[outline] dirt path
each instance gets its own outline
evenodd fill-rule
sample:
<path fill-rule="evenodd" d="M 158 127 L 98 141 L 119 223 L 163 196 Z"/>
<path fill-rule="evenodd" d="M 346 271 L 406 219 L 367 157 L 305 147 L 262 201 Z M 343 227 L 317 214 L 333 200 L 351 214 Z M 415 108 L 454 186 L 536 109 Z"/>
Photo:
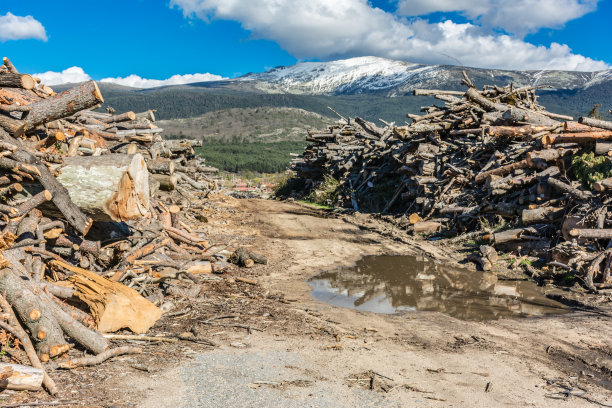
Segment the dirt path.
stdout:
<path fill-rule="evenodd" d="M 231 204 L 237 206 L 234 219 L 223 227 L 251 235 L 252 248 L 269 255 L 269 266 L 252 270 L 270 300 L 275 298 L 275 310 L 264 317 L 269 324 L 263 332 L 235 333 L 232 341 L 212 351 L 194 354 L 192 359 L 171 370 L 137 378 L 135 388 L 146 392 L 147 397 L 140 405 L 144 407 L 245 407 L 430 406 L 434 407 L 547 406 L 563 407 L 596 406 L 594 401 L 612 403 L 611 383 L 612 355 L 610 318 L 604 314 L 581 312 L 547 318 L 504 320 L 481 323 L 461 321 L 439 313 L 419 312 L 394 315 L 381 315 L 330 306 L 313 300 L 305 280 L 320 271 L 352 263 L 367 254 L 411 254 L 429 252 L 440 258 L 453 259 L 452 254 L 425 243 L 396 242 L 342 219 L 326 217 L 299 204 L 257 200 L 244 200 Z M 587 392 L 581 398 L 553 399 L 564 385 L 573 387 L 571 393 L 582 394 L 581 387 Z"/>

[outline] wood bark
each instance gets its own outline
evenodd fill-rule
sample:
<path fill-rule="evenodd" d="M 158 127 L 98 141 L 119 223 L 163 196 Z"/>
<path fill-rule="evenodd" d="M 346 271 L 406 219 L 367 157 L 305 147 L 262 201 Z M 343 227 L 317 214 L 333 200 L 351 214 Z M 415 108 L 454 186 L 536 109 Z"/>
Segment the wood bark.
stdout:
<path fill-rule="evenodd" d="M 547 116 L 538 113 L 533 111 L 514 107 L 505 111 L 502 116 L 504 119 L 513 123 L 527 123 L 540 126 L 547 126 L 556 127 L 562 124 L 561 123 Z"/>
<path fill-rule="evenodd" d="M 91 226 L 92 220 L 84 214 L 81 211 L 71 200 L 68 192 L 43 163 L 32 154 L 25 150 L 19 140 L 13 138 L 5 132 L 0 129 L 0 140 L 16 145 L 20 148 L 12 154 L 13 158 L 22 163 L 31 164 L 35 165 L 40 174 L 37 178 L 41 185 L 52 194 L 53 202 L 63 216 L 75 230 L 85 236 Z"/>
<path fill-rule="evenodd" d="M 30 129 L 42 124 L 70 116 L 80 111 L 104 102 L 104 100 L 95 82 L 96 81 L 89 81 L 56 95 L 29 105 L 30 109 L 23 121 L 27 124 L 27 128 Z"/>
<path fill-rule="evenodd" d="M 43 370 L 29 366 L 14 364 L 0 363 L 0 384 L 0 389 L 19 390 L 36 391 L 41 388 L 44 376 Z M 9 375 L 5 375 L 8 371 Z"/>
<path fill-rule="evenodd" d="M 166 191 L 170 191 L 175 190 L 178 184 L 179 178 L 177 175 L 153 174 L 149 176 L 154 180 L 160 183 L 160 189 Z"/>
<path fill-rule="evenodd" d="M 595 119 L 587 117 L 580 117 L 579 119 L 579 123 L 582 124 L 593 127 L 599 128 L 601 129 L 612 130 L 612 122 Z"/>
<path fill-rule="evenodd" d="M 156 159 L 147 161 L 147 165 L 149 172 L 156 174 L 161 174 L 172 175 L 175 170 L 175 162 L 170 159 L 166 158 L 160 158 Z"/>
<path fill-rule="evenodd" d="M 93 219 L 99 221 L 125 221 L 140 218 L 147 215 L 149 210 L 149 192 L 148 173 L 144 159 L 140 154 L 132 155 L 112 154 L 114 155 L 65 157 L 64 162 L 57 170 L 57 181 L 68 193 L 71 200 L 78 209 Z M 24 189 L 30 193 L 35 193 L 39 186 L 25 183 Z M 52 215 L 56 213 L 54 207 L 48 206 L 41 209 L 47 214 Z"/>
<path fill-rule="evenodd" d="M 593 183 L 593 189 L 598 192 L 602 192 L 608 190 L 612 190 L 612 178 L 607 178 Z"/>
<path fill-rule="evenodd" d="M 582 200 L 586 200 L 590 198 L 589 192 L 579 190 L 575 188 L 568 184 L 562 182 L 554 178 L 548 178 L 547 183 L 556 189 L 565 193 L 568 193 Z"/>
<path fill-rule="evenodd" d="M 0 293 L 4 295 L 9 303 L 12 305 L 20 319 L 30 332 L 35 342 L 38 355 L 42 361 L 48 361 L 50 357 L 54 357 L 68 351 L 69 347 L 63 337 L 62 330 L 58 323 L 50 311 L 46 308 L 41 300 L 33 293 L 25 282 L 10 268 L 5 268 L 0 271 Z"/>
<path fill-rule="evenodd" d="M 600 140 L 605 140 L 612 139 L 612 131 L 600 131 L 596 132 L 587 132 L 573 133 L 555 134 L 547 135 L 543 136 L 542 140 L 542 144 L 547 145 L 566 143 L 578 143 L 582 144 L 587 143 L 596 142 Z"/>
<path fill-rule="evenodd" d="M 9 87 L 22 88 L 28 90 L 33 89 L 36 85 L 36 81 L 31 75 L 25 74 L 5 73 L 0 75 L 0 87 Z"/>

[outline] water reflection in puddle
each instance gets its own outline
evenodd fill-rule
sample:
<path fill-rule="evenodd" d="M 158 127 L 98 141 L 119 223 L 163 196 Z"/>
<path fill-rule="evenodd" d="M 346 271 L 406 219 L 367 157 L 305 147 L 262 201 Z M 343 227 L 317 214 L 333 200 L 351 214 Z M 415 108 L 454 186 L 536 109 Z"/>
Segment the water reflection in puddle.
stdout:
<path fill-rule="evenodd" d="M 461 269 L 434 263 L 423 257 L 407 256 L 367 256 L 357 262 L 355 266 L 322 273 L 308 281 L 315 299 L 337 306 L 379 313 L 392 313 L 404 311 L 437 311 L 465 320 L 483 321 L 497 319 L 501 317 L 517 317 L 538 316 L 567 313 L 569 308 L 544 296 L 540 289 L 533 282 L 523 281 L 500 281 L 494 274 Z"/>

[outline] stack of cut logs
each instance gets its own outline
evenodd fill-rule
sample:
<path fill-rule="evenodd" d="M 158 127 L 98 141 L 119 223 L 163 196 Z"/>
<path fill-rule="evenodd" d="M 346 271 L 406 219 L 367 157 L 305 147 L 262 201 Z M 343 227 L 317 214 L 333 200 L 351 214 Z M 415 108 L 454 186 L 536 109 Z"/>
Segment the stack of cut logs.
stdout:
<path fill-rule="evenodd" d="M 479 91 L 464 72 L 465 92 L 434 90 L 415 90 L 415 95 L 428 95 L 444 102 L 442 106 L 422 107 L 423 115 L 408 115 L 412 123 L 397 127 L 387 123 L 381 128 L 360 118 L 342 119 L 326 131 L 310 132 L 306 140 L 312 142 L 301 156 L 294 160 L 292 168 L 311 191 L 315 190 L 331 176 L 340 182 L 339 204 L 357 210 L 404 214 L 396 219 L 414 233 L 443 238 L 485 241 L 480 254 L 471 257 L 487 270 L 497 258 L 492 247 L 545 263 L 543 270 L 556 276 L 566 274 L 578 277 L 591 290 L 612 286 L 612 222 L 608 206 L 612 203 L 612 122 L 583 117 L 578 120 L 549 112 L 537 103 L 535 89 L 531 87 L 487 86 Z M 384 203 L 372 203 L 372 197 L 385 197 Z M 531 270 L 531 262 L 524 262 L 525 266 Z"/>
<path fill-rule="evenodd" d="M 198 283 L 200 273 L 221 272 L 229 267 L 225 246 L 214 246 L 193 227 L 203 216 L 204 200 L 216 184 L 207 176 L 217 170 L 206 166 L 193 153 L 194 140 L 161 140 L 162 129 L 155 126 L 154 112 L 112 114 L 92 111 L 104 101 L 95 82 L 90 81 L 58 94 L 30 75 L 21 74 L 6 57 L 0 70 L 0 328 L 12 334 L 23 346 L 34 368 L 0 363 L 0 384 L 11 389 L 36 389 L 42 382 L 52 394 L 58 389 L 40 363 L 63 355 L 72 348 L 68 339 L 94 355 L 73 359 L 67 355 L 55 360 L 60 367 L 70 368 L 100 362 L 115 355 L 141 350 L 128 347 L 111 348 L 102 333 L 126 328 L 136 333 L 144 333 L 160 318 L 163 299 L 160 282 L 176 282 L 183 279 Z M 86 312 L 68 303 L 86 305 Z"/>

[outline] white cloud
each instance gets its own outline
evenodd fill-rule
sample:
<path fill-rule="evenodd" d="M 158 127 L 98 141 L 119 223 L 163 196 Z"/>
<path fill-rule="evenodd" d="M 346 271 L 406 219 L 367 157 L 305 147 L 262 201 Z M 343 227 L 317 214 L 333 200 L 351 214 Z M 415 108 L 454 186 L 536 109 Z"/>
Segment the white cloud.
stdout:
<path fill-rule="evenodd" d="M 221 76 L 208 73 L 195 73 L 197 74 L 176 75 L 164 80 L 149 79 L 143 78 L 137 75 L 130 75 L 126 77 L 106 78 L 100 80 L 99 82 L 112 83 L 130 87 L 141 88 L 151 88 L 172 85 L 176 85 L 200 82 L 215 81 L 227 79 Z M 40 78 L 43 84 L 48 85 L 54 85 L 83 82 L 93 79 L 80 67 L 75 66 L 59 72 L 49 71 L 42 73 L 32 75 Z"/>
<path fill-rule="evenodd" d="M 47 41 L 47 36 L 44 26 L 30 15 L 24 17 L 16 16 L 9 12 L 4 15 L 0 15 L 0 41 L 2 42 L 10 40 L 33 39 L 37 39 Z"/>
<path fill-rule="evenodd" d="M 406 19 L 371 6 L 368 0 L 308 0 L 171 0 L 171 7 L 180 7 L 187 18 L 194 16 L 206 20 L 213 19 L 238 21 L 257 38 L 273 40 L 290 53 L 300 59 L 322 58 L 329 59 L 369 55 L 432 64 L 455 64 L 457 60 L 467 66 L 513 69 L 552 69 L 590 71 L 608 69 L 608 64 L 575 54 L 565 45 L 553 43 L 548 47 L 532 45 L 514 36 L 497 34 L 471 23 L 459 24 L 449 21 L 434 24 L 420 18 Z M 438 8 L 454 7 L 450 1 L 432 1 Z M 466 8 L 469 4 L 476 5 L 489 2 L 462 0 L 456 0 Z M 422 12 L 428 11 L 425 0 L 420 3 Z M 524 3 L 529 0 L 518 0 L 512 3 Z"/>
<path fill-rule="evenodd" d="M 227 78 L 218 75 L 207 73 L 195 73 L 197 74 L 174 75 L 166 80 L 147 79 L 133 74 L 126 77 L 108 78 L 104 78 L 99 82 L 113 83 L 125 86 L 139 88 L 150 88 L 173 85 L 177 85 L 201 82 L 215 81 L 227 79 Z"/>
<path fill-rule="evenodd" d="M 581 17 L 597 9 L 598 0 L 516 0 L 512 1 L 504 0 L 398 0 L 398 14 L 406 16 L 421 16 L 436 12 L 458 12 L 470 19 L 489 28 L 499 28 L 513 34 L 524 35 L 530 32 L 534 32 L 541 28 L 552 28 L 559 27 L 570 21 Z"/>
<path fill-rule="evenodd" d="M 33 76 L 41 79 L 41 82 L 46 85 L 56 85 L 70 83 L 77 83 L 87 81 L 92 78 L 87 74 L 84 71 L 81 67 L 74 66 L 64 70 L 60 72 L 48 71 L 43 73 L 35 74 Z"/>

